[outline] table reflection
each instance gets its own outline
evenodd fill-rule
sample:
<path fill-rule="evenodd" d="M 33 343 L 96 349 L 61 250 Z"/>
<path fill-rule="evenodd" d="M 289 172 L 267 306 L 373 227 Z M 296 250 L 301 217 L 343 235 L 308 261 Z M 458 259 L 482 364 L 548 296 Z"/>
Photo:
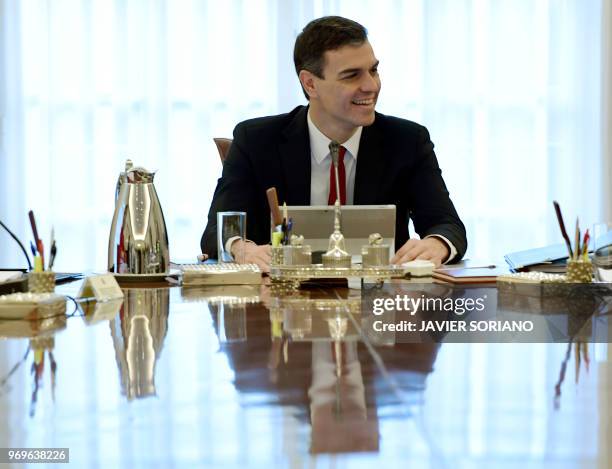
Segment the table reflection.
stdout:
<path fill-rule="evenodd" d="M 47 382 L 51 400 L 55 402 L 55 396 L 57 369 L 57 363 L 53 352 L 55 347 L 55 334 L 66 328 L 67 318 L 64 313 L 39 320 L 32 319 L 36 316 L 29 316 L 29 319 L 0 321 L 0 339 L 16 339 L 21 338 L 28 339 L 28 344 L 23 358 L 16 362 L 7 374 L 0 381 L 0 396 L 4 391 L 9 392 L 10 381 L 14 374 L 22 367 L 30 363 L 31 389 L 29 408 L 29 416 L 34 417 L 36 413 L 37 402 L 39 401 L 39 392 Z"/>
<path fill-rule="evenodd" d="M 124 300 L 118 315 L 109 322 L 111 334 L 115 351 L 115 357 L 119 370 L 122 394 L 130 400 L 155 395 L 155 365 L 161 354 L 168 327 L 169 301 L 169 288 L 149 289 L 136 288 L 132 289 L 123 288 Z"/>
<path fill-rule="evenodd" d="M 571 302 L 569 313 L 544 300 L 500 296 L 493 286 L 486 291 L 492 314 L 514 315 L 547 322 L 558 328 L 560 343 L 458 343 L 454 333 L 423 334 L 420 342 L 403 342 L 402 333 L 372 333 L 368 290 L 336 288 L 285 291 L 275 286 L 254 287 L 128 288 L 119 304 L 87 305 L 84 318 L 52 318 L 42 321 L 0 321 L 0 413 L 7 423 L 0 431 L 1 447 L 67 446 L 78 467 L 131 466 L 196 467 L 198 463 L 218 467 L 293 465 L 319 467 L 401 463 L 418 467 L 454 467 L 455 461 L 465 461 L 464 468 L 481 467 L 484 460 L 493 467 L 546 467 L 553 457 L 568 462 L 567 467 L 589 467 L 609 461 L 610 348 L 605 343 L 590 343 L 609 336 L 609 298 L 603 290 L 594 303 L 587 298 Z M 389 285 L 388 297 L 406 293 L 420 299 L 426 292 L 424 286 Z M 451 300 L 475 293 L 474 289 L 437 286 L 436 293 Z"/>
<path fill-rule="evenodd" d="M 289 293 L 263 286 L 260 295 L 262 305 L 240 304 L 245 320 L 240 322 L 248 341 L 227 341 L 222 337 L 227 335 L 227 320 L 224 330 L 220 319 L 222 311 L 236 307 L 233 300 L 225 307 L 215 303 L 209 306 L 212 320 L 220 341 L 220 349 L 227 357 L 234 374 L 234 386 L 241 394 L 265 396 L 267 404 L 296 407 L 302 419 L 310 425 L 310 452 L 314 454 L 368 452 L 378 452 L 380 439 L 378 409 L 379 405 L 422 404 L 427 374 L 432 372 L 439 346 L 435 344 L 399 344 L 373 349 L 363 342 L 360 291 L 346 289 L 293 291 Z M 380 372 L 380 364 L 387 359 L 386 375 Z M 389 375 L 393 375 L 393 386 L 389 385 Z"/>

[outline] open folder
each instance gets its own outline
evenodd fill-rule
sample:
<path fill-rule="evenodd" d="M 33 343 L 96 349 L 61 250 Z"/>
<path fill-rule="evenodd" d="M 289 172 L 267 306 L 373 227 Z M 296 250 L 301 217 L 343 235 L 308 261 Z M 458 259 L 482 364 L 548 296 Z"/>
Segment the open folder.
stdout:
<path fill-rule="evenodd" d="M 434 282 L 439 284 L 439 282 L 457 284 L 470 284 L 491 283 L 495 283 L 499 275 L 507 274 L 507 269 L 500 267 L 490 266 L 492 267 L 472 268 L 458 268 L 454 267 L 448 268 L 442 268 L 434 270 L 433 274 Z"/>
<path fill-rule="evenodd" d="M 558 244 L 506 254 L 504 257 L 510 268 L 515 271 L 526 270 L 530 268 L 547 264 L 556 270 L 554 267 L 559 267 L 562 271 L 565 264 L 564 260 L 568 257 L 567 247 L 564 243 Z"/>

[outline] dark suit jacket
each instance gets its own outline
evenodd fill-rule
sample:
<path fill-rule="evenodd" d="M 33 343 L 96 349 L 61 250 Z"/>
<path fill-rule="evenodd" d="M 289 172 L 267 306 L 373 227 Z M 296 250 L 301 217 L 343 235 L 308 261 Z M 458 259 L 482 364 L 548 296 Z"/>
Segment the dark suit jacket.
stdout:
<path fill-rule="evenodd" d="M 426 128 L 413 122 L 376 113 L 375 123 L 363 129 L 358 153 L 355 180 L 354 204 L 364 205 L 377 204 L 393 204 L 397 205 L 396 230 L 396 250 L 409 239 L 408 218 L 412 218 L 417 233 L 422 237 L 433 234 L 442 235 L 452 242 L 458 252 L 454 260 L 458 261 L 465 253 L 467 246 L 465 229 L 450 199 Z M 261 245 L 270 241 L 270 215 L 265 190 L 276 186 L 279 201 L 292 205 L 310 205 L 311 154 L 307 118 L 307 107 L 299 106 L 288 114 L 247 120 L 237 125 L 234 131 L 234 139 L 213 197 L 206 228 L 201 240 L 202 252 L 217 258 L 216 212 L 238 210 L 247 212 L 247 238 Z"/>

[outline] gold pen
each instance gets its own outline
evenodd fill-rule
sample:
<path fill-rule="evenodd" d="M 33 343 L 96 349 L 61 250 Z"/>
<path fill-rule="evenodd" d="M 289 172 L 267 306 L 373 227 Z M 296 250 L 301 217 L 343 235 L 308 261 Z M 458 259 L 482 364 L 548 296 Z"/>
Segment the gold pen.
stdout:
<path fill-rule="evenodd" d="M 575 237 L 575 242 L 574 259 L 578 261 L 580 250 L 580 237 L 579 220 L 577 216 L 576 224 Z"/>

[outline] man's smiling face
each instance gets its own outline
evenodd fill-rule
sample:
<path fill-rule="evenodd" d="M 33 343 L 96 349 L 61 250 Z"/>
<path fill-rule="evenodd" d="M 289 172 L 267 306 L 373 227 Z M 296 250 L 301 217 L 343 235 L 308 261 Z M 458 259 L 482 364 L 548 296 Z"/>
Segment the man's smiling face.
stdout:
<path fill-rule="evenodd" d="M 330 138 L 337 139 L 342 142 L 353 134 L 357 127 L 370 125 L 374 122 L 375 116 L 374 110 L 381 87 L 381 82 L 378 73 L 378 62 L 369 41 L 356 45 L 346 45 L 334 50 L 326 51 L 324 55 L 324 64 L 322 78 L 309 74 L 305 88 L 309 92 L 312 117 L 318 128 Z"/>

